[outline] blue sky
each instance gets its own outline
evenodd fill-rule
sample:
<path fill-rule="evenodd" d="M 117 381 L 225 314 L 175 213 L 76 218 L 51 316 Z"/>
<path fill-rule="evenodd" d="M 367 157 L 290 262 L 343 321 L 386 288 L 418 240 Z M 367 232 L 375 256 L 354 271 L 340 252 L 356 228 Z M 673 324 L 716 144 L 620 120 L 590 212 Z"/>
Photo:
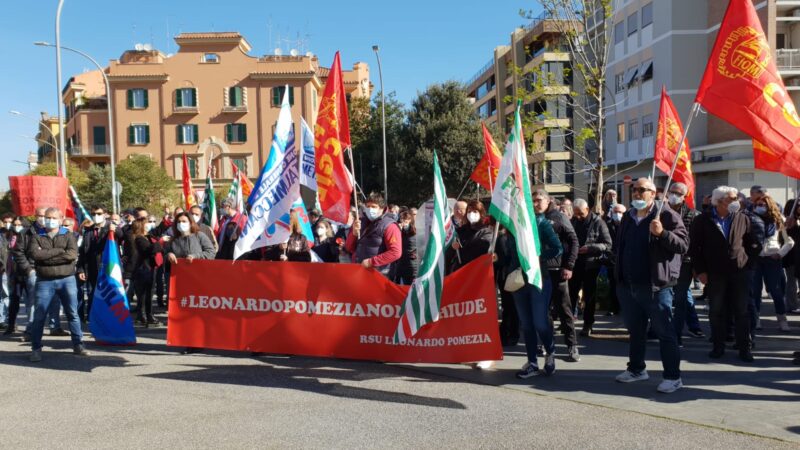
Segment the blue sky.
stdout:
<path fill-rule="evenodd" d="M 506 0 L 496 3 L 481 1 L 408 0 L 397 2 L 369 1 L 328 1 L 184 0 L 142 0 L 134 1 L 86 0 L 66 0 L 61 21 L 61 44 L 83 50 L 104 65 L 138 43 L 149 43 L 165 53 L 175 52 L 176 46 L 171 37 L 180 32 L 215 31 L 240 31 L 253 46 L 252 55 L 264 55 L 281 45 L 286 53 L 292 46 L 316 53 L 323 65 L 328 65 L 337 49 L 341 51 L 343 68 L 347 68 L 357 61 L 367 62 L 373 70 L 373 83 L 378 86 L 376 60 L 370 46 L 379 44 L 386 92 L 396 91 L 399 99 L 406 104 L 430 84 L 451 79 L 466 81 L 490 58 L 493 47 L 508 43 L 511 30 L 527 21 L 518 15 L 519 9 L 536 7 L 533 1 Z M 54 42 L 54 21 L 57 0 L 8 1 L 0 18 L 1 56 L 12 63 L 0 71 L 0 128 L 5 142 L 0 165 L 0 191 L 8 188 L 7 176 L 25 173 L 27 167 L 12 160 L 24 161 L 28 152 L 36 150 L 36 143 L 32 138 L 38 127 L 33 120 L 10 115 L 8 110 L 17 110 L 36 118 L 41 110 L 56 113 L 55 74 L 55 54 L 53 49 L 36 47 L 32 43 L 39 40 Z M 78 56 L 64 51 L 62 55 L 62 84 L 72 75 L 94 68 Z"/>

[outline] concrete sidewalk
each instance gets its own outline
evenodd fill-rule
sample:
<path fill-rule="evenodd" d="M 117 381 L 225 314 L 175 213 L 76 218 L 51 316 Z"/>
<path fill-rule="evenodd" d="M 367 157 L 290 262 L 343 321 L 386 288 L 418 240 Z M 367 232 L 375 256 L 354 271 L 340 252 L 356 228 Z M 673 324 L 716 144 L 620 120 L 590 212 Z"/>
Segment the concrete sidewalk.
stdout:
<path fill-rule="evenodd" d="M 626 368 L 628 347 L 626 334 L 620 317 L 597 316 L 595 337 L 578 339 L 582 358 L 578 363 L 565 362 L 566 348 L 563 344 L 563 336 L 557 334 L 557 371 L 552 377 L 541 376 L 525 381 L 517 380 L 513 375 L 526 361 L 524 345 L 506 350 L 504 360 L 499 362 L 495 369 L 482 371 L 459 365 L 406 365 L 422 371 L 574 401 L 732 430 L 793 441 L 800 444 L 800 366 L 792 365 L 792 352 L 800 349 L 800 315 L 789 316 L 793 332 L 783 333 L 778 331 L 770 300 L 764 300 L 762 315 L 763 331 L 757 331 L 755 362 L 750 364 L 739 361 L 737 352 L 729 347 L 721 360 L 711 360 L 707 355 L 712 346 L 706 337 L 701 339 L 684 336 L 681 365 L 684 388 L 673 394 L 659 394 L 655 388 L 661 380 L 661 366 L 657 341 L 648 342 L 647 359 L 650 380 L 631 384 L 616 383 L 614 377 Z M 708 335 L 709 329 L 705 314 L 699 311 L 702 325 Z"/>

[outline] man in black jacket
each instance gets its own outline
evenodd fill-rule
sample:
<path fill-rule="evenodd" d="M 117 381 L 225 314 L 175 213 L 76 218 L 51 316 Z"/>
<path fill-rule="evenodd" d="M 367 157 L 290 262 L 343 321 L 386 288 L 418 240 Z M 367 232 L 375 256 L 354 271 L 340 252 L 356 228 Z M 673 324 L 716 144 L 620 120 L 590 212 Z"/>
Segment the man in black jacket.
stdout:
<path fill-rule="evenodd" d="M 570 282 L 570 294 L 573 310 L 577 310 L 578 298 L 578 292 L 582 290 L 582 298 L 584 303 L 582 336 L 591 336 L 595 317 L 596 302 L 597 280 L 601 266 L 600 259 L 603 254 L 611 250 L 612 242 L 607 226 L 601 217 L 590 211 L 588 204 L 585 199 L 576 199 L 573 203 L 573 217 L 571 222 L 577 236 L 579 246 L 577 262 L 575 264 L 575 271 Z"/>
<path fill-rule="evenodd" d="M 680 352 L 672 319 L 673 288 L 680 274 L 681 256 L 689 250 L 688 234 L 678 213 L 655 201 L 656 188 L 649 178 L 639 178 L 632 188 L 632 210 L 625 214 L 619 228 L 616 261 L 617 290 L 626 326 L 630 334 L 629 360 L 627 369 L 616 377 L 617 382 L 629 383 L 648 379 L 645 361 L 648 321 L 659 339 L 662 364 L 664 368 L 663 379 L 656 390 L 663 393 L 671 393 L 683 387 L 680 370 Z"/>
<path fill-rule="evenodd" d="M 741 204 L 737 197 L 738 189 L 722 185 L 712 192 L 712 208 L 695 219 L 691 232 L 691 254 L 695 272 L 699 280 L 706 285 L 706 293 L 710 307 L 710 317 L 713 348 L 709 356 L 714 359 L 723 357 L 728 324 L 727 316 L 733 315 L 736 338 L 740 359 L 746 362 L 752 362 L 750 323 L 748 311 L 750 277 L 748 275 L 749 266 L 761 250 L 761 245 L 754 235 L 749 217 L 742 212 Z"/>
<path fill-rule="evenodd" d="M 42 337 L 45 319 L 51 304 L 57 297 L 64 309 L 69 324 L 74 354 L 84 356 L 88 355 L 82 341 L 82 332 L 77 312 L 77 286 L 75 276 L 75 267 L 78 256 L 77 242 L 73 234 L 61 226 L 61 212 L 55 208 L 48 208 L 45 212 L 45 235 L 35 235 L 27 244 L 26 255 L 35 262 L 36 276 L 36 304 L 31 334 L 32 344 L 32 353 L 30 359 L 33 363 L 41 360 Z"/>
<path fill-rule="evenodd" d="M 94 206 L 91 208 L 92 220 L 95 224 L 83 233 L 83 239 L 78 250 L 78 260 L 76 270 L 81 281 L 84 281 L 84 288 L 86 292 L 88 300 L 85 306 L 80 301 L 78 311 L 81 322 L 85 322 L 88 320 L 92 303 L 94 291 L 96 287 L 102 256 L 109 231 L 109 222 L 106 220 L 104 207 Z"/>
<path fill-rule="evenodd" d="M 547 220 L 551 223 L 563 246 L 563 252 L 560 256 L 547 260 L 547 268 L 552 283 L 551 300 L 551 311 L 558 316 L 568 349 L 568 360 L 575 362 L 580 361 L 580 355 L 577 346 L 577 339 L 568 284 L 573 275 L 574 264 L 577 258 L 578 246 L 578 239 L 568 218 L 562 214 L 551 200 L 549 194 L 543 189 L 537 189 L 532 196 L 535 212 L 539 214 L 544 214 Z"/>

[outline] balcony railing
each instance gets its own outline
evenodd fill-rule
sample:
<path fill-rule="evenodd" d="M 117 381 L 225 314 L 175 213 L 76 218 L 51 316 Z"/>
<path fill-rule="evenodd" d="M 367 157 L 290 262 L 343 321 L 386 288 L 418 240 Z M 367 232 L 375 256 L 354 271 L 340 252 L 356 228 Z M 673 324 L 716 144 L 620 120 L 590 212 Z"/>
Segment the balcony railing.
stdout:
<path fill-rule="evenodd" d="M 199 111 L 197 106 L 174 106 L 173 109 L 173 113 L 180 114 L 197 114 Z"/>
<path fill-rule="evenodd" d="M 109 155 L 109 150 L 110 150 L 108 145 L 95 145 L 87 146 L 75 145 L 67 147 L 67 152 L 72 156 L 102 156 Z"/>
<path fill-rule="evenodd" d="M 466 85 L 469 86 L 488 71 L 489 69 L 493 67 L 494 63 L 494 58 L 492 58 L 480 69 L 466 82 Z"/>
<path fill-rule="evenodd" d="M 779 69 L 790 70 L 800 70 L 800 49 L 777 49 L 776 53 L 777 59 L 777 65 Z"/>
<path fill-rule="evenodd" d="M 222 111 L 224 113 L 244 113 L 248 112 L 248 108 L 247 105 L 243 105 L 235 106 L 225 105 L 227 106 L 223 106 Z"/>

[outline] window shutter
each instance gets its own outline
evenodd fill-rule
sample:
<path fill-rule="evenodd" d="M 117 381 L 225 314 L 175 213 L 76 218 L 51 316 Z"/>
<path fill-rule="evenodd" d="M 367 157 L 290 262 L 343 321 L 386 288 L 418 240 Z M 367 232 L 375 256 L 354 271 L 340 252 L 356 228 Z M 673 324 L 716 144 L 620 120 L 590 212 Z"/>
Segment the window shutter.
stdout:
<path fill-rule="evenodd" d="M 281 88 L 277 87 L 276 87 L 274 88 L 273 89 L 273 106 L 279 106 L 281 103 Z"/>
<path fill-rule="evenodd" d="M 294 103 L 294 87 L 289 87 L 289 101 L 290 105 L 293 105 Z"/>
<path fill-rule="evenodd" d="M 196 107 L 197 107 L 197 92 L 196 88 L 192 88 L 191 91 L 191 106 Z"/>
<path fill-rule="evenodd" d="M 149 144 L 150 142 L 150 136 L 149 129 L 149 125 L 145 125 L 144 127 L 145 133 L 145 144 Z"/>
<path fill-rule="evenodd" d="M 175 103 L 176 107 L 181 107 L 183 106 L 182 95 L 182 90 L 178 88 L 175 92 Z"/>
<path fill-rule="evenodd" d="M 133 90 L 129 89 L 128 91 L 127 89 L 127 105 L 128 109 L 134 108 L 133 107 Z"/>
<path fill-rule="evenodd" d="M 230 144 L 233 140 L 232 129 L 232 125 L 230 124 L 226 124 L 225 129 L 226 141 Z"/>
<path fill-rule="evenodd" d="M 196 143 L 199 142 L 198 124 L 195 124 L 193 126 L 192 124 L 193 130 L 194 142 L 192 143 Z"/>
<path fill-rule="evenodd" d="M 148 94 L 148 90 L 147 89 L 143 89 L 143 106 L 144 108 L 148 108 L 149 104 Z"/>
<path fill-rule="evenodd" d="M 240 133 L 240 142 L 246 142 L 247 140 L 246 124 L 241 124 L 239 125 Z"/>
<path fill-rule="evenodd" d="M 178 144 L 184 144 L 183 140 L 182 125 L 178 124 L 177 126 L 176 124 L 176 140 Z"/>
<path fill-rule="evenodd" d="M 129 145 L 135 143 L 135 131 L 133 126 L 132 125 L 128 127 L 128 141 Z"/>

